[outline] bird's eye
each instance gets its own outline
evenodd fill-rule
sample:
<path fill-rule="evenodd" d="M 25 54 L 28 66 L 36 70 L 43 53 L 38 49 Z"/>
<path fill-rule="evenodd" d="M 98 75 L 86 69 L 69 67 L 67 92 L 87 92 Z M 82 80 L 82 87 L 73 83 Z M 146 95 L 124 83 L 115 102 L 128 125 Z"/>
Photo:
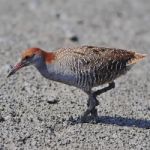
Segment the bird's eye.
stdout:
<path fill-rule="evenodd" d="M 31 56 L 26 56 L 25 55 L 24 60 L 27 60 L 35 56 L 33 55 Z"/>
<path fill-rule="evenodd" d="M 29 59 L 31 57 L 27 56 L 23 59 Z"/>

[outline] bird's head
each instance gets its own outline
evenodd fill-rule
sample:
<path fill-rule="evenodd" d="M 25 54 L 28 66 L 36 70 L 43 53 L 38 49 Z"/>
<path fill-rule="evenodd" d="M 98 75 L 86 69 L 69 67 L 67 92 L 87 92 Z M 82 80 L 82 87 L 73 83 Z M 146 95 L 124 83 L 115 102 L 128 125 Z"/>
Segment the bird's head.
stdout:
<path fill-rule="evenodd" d="M 48 53 L 44 51 L 39 48 L 30 48 L 26 50 L 21 54 L 21 60 L 17 63 L 12 68 L 7 77 L 9 77 L 17 72 L 17 71 L 26 66 L 33 65 L 37 66 L 41 64 L 42 60 L 44 62 L 45 60 L 45 63 L 50 62 L 51 62 L 52 58 L 53 60 L 54 58 L 52 53 Z"/>

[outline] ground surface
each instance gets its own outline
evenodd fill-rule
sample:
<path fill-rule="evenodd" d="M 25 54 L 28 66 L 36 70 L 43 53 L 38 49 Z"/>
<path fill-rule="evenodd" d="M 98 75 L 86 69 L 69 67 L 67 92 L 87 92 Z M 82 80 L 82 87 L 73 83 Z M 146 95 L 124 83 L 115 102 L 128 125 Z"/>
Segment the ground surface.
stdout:
<path fill-rule="evenodd" d="M 32 67 L 25 68 L 14 76 L 8 79 L 6 77 L 8 68 L 8 64 L 14 64 L 18 59 L 22 50 L 34 46 L 49 50 L 60 47 L 64 47 L 80 45 L 92 45 L 130 49 L 136 49 L 138 52 L 150 54 L 150 0 L 74 0 L 32 0 L 28 1 L 24 0 L 0 0 L 0 150 L 6 150 L 25 149 L 32 150 L 37 149 L 41 150 L 46 149 L 77 149 L 88 150 L 98 149 L 107 150 L 111 149 L 128 150 L 150 150 L 150 57 L 148 56 L 146 60 L 136 65 L 127 75 L 122 77 L 117 80 L 115 89 L 102 95 L 98 98 L 100 102 L 100 106 L 98 106 L 99 120 L 96 125 L 90 122 L 82 124 L 78 123 L 77 118 L 86 108 L 86 100 L 87 96 L 81 91 L 73 87 L 46 80 Z M 58 104 L 49 104 L 48 101 L 58 100 Z"/>

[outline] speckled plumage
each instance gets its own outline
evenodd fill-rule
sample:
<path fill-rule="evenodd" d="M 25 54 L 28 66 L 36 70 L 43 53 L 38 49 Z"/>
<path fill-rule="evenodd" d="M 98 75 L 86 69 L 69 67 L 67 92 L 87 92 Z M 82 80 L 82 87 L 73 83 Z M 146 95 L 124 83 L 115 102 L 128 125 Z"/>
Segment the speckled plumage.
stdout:
<path fill-rule="evenodd" d="M 47 52 L 42 50 L 38 48 L 31 48 L 23 52 L 21 62 L 14 66 L 14 67 L 8 76 L 13 75 L 16 71 L 25 66 L 31 65 L 31 64 L 35 66 L 43 76 L 49 79 L 77 87 L 83 90 L 89 96 L 87 105 L 88 109 L 84 113 L 82 117 L 82 121 L 89 114 L 94 115 L 92 116 L 97 116 L 97 110 L 95 107 L 99 104 L 96 96 L 101 94 L 115 87 L 114 80 L 118 77 L 126 73 L 130 69 L 132 65 L 143 59 L 145 55 L 130 51 L 120 49 L 88 46 L 80 46 L 82 47 L 70 48 L 62 48 L 52 52 Z M 92 91 L 93 87 L 101 85 L 107 83 L 109 84 L 109 86 L 97 91 Z"/>
<path fill-rule="evenodd" d="M 128 51 L 119 49 L 107 48 L 88 46 L 81 46 L 83 47 L 71 48 L 62 48 L 55 51 L 54 52 L 56 57 L 54 62 L 46 65 L 49 73 L 52 75 L 48 78 L 54 80 L 61 82 L 75 86 L 80 88 L 84 90 L 89 90 L 93 87 L 103 84 L 108 83 L 112 81 L 116 78 L 123 74 L 125 74 L 127 70 L 129 70 L 131 66 L 127 64 L 129 64 L 130 60 L 134 59 L 135 52 Z"/>

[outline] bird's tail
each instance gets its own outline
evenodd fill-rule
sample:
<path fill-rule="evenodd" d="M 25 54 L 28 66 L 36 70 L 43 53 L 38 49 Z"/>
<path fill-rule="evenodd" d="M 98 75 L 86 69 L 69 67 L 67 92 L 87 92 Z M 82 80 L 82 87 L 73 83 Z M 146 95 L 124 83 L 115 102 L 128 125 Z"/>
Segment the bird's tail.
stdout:
<path fill-rule="evenodd" d="M 133 58 L 128 61 L 128 65 L 129 65 L 135 64 L 142 60 L 146 57 L 146 54 L 142 54 L 138 53 L 135 52 Z"/>

